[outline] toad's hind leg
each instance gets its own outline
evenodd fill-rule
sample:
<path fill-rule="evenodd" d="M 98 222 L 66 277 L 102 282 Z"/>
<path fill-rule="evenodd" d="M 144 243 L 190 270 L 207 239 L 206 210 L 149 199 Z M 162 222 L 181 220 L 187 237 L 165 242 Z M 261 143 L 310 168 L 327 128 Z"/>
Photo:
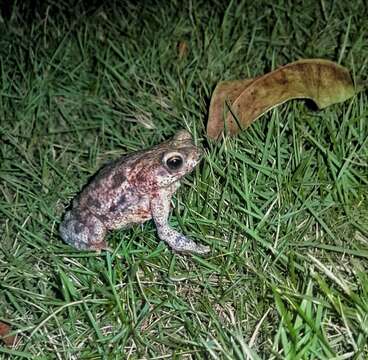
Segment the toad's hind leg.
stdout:
<path fill-rule="evenodd" d="M 80 250 L 92 250 L 99 251 L 109 249 L 104 239 L 106 234 L 107 230 L 103 223 L 96 217 L 88 211 L 77 213 L 72 210 L 67 212 L 60 226 L 60 235 L 66 243 Z"/>
<path fill-rule="evenodd" d="M 174 250 L 180 252 L 203 254 L 209 253 L 210 249 L 208 246 L 200 245 L 189 239 L 169 226 L 168 220 L 170 208 L 170 202 L 171 194 L 164 191 L 162 191 L 151 200 L 151 207 L 152 217 L 155 222 L 157 229 L 158 235 L 160 239 L 164 241 Z"/>

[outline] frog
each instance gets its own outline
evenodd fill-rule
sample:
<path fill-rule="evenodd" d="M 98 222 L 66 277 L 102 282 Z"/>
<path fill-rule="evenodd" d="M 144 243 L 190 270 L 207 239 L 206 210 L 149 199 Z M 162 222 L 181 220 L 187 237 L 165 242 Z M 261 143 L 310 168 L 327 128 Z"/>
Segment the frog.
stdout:
<path fill-rule="evenodd" d="M 155 225 L 159 239 L 167 243 L 174 252 L 196 254 L 206 254 L 210 251 L 209 247 L 195 242 L 173 228 L 169 223 L 172 198 L 180 186 L 180 182 L 183 177 L 193 171 L 203 157 L 203 150 L 194 144 L 191 133 L 186 130 L 179 130 L 172 138 L 150 148 L 124 155 L 101 168 L 73 200 L 70 209 L 66 211 L 59 228 L 61 237 L 65 242 L 78 250 L 84 250 L 100 252 L 104 250 L 111 251 L 106 241 L 107 233 L 113 230 L 128 228 L 136 224 L 142 224 L 152 219 Z"/>

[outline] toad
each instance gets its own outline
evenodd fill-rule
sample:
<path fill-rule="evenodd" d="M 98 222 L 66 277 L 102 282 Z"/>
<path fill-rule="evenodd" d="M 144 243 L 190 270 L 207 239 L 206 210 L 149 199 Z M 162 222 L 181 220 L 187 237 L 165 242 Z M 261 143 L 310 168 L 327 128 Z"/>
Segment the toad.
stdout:
<path fill-rule="evenodd" d="M 105 239 L 108 231 L 113 229 L 126 228 L 133 224 L 141 224 L 152 218 L 157 228 L 158 237 L 165 242 L 174 250 L 178 252 L 204 254 L 209 252 L 209 247 L 196 243 L 171 227 L 168 222 L 172 196 L 179 187 L 181 178 L 192 171 L 199 162 L 202 154 L 201 150 L 193 144 L 191 134 L 185 130 L 181 130 L 171 139 L 151 148 L 124 156 L 104 167 L 99 171 L 73 201 L 71 210 L 67 211 L 60 226 L 60 234 L 65 242 L 80 250 L 109 250 Z"/>

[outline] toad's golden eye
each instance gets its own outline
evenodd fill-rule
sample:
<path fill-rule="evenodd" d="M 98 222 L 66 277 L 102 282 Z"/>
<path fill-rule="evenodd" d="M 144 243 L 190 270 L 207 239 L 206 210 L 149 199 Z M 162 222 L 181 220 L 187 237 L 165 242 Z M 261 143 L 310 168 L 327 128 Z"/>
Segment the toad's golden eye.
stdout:
<path fill-rule="evenodd" d="M 183 165 L 183 158 L 178 155 L 174 155 L 170 157 L 166 160 L 166 163 L 167 167 L 171 170 L 176 170 L 180 169 Z"/>

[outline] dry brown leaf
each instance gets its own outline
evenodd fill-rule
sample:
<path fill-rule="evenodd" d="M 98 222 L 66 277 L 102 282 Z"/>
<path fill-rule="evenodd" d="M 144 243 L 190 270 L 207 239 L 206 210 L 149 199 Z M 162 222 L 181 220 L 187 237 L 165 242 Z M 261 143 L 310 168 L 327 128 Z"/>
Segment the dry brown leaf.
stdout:
<path fill-rule="evenodd" d="M 233 135 L 246 128 L 259 117 L 271 109 L 289 100 L 297 98 L 305 98 L 313 100 L 320 110 L 335 103 L 344 101 L 352 97 L 355 93 L 354 85 L 347 69 L 331 61 L 320 59 L 304 59 L 286 65 L 276 70 L 254 79 L 250 79 L 220 82 L 216 87 L 211 99 L 207 129 L 208 136 L 213 139 L 218 139 L 225 127 L 228 134 Z M 230 106 L 230 112 L 226 103 Z"/>
<path fill-rule="evenodd" d="M 12 347 L 16 345 L 16 336 L 10 335 L 12 336 L 7 335 L 12 331 L 10 326 L 9 325 L 5 323 L 0 321 L 0 340 L 2 340 L 5 345 L 9 347 Z"/>
<path fill-rule="evenodd" d="M 185 41 L 180 41 L 177 46 L 178 52 L 178 56 L 179 60 L 181 60 L 187 56 L 189 52 L 189 46 L 187 42 Z"/>

